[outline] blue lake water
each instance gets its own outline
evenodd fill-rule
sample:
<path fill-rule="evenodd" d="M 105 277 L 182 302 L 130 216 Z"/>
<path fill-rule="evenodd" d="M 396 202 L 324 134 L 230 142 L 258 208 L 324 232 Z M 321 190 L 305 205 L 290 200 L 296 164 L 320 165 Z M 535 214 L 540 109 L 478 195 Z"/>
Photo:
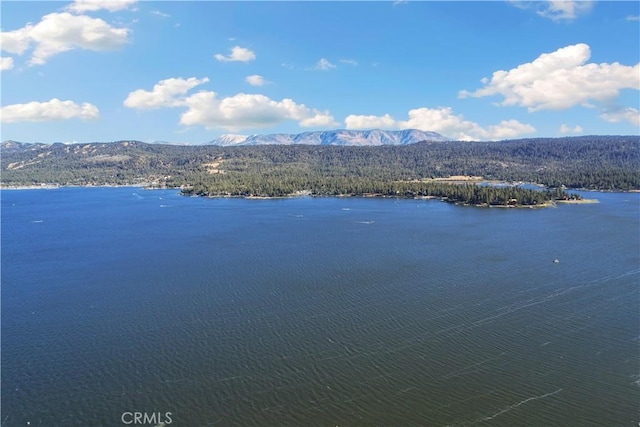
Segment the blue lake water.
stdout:
<path fill-rule="evenodd" d="M 601 203 L 542 209 L 465 208 L 431 200 L 344 198 L 303 198 L 264 200 L 185 198 L 173 191 L 130 188 L 65 188 L 53 190 L 1 191 L 2 426 L 121 426 L 123 412 L 170 413 L 172 426 L 447 426 L 485 425 L 506 426 L 638 426 L 640 418 L 640 193 L 588 193 Z"/>

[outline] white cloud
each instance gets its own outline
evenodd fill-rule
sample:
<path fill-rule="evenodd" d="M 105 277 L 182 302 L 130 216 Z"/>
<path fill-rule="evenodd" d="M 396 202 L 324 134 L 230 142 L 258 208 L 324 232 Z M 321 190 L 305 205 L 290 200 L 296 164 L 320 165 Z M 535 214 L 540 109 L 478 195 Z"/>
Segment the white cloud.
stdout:
<path fill-rule="evenodd" d="M 508 71 L 495 71 L 491 79 L 483 78 L 482 82 L 485 86 L 473 92 L 460 91 L 459 98 L 501 95 L 505 98 L 499 105 L 508 106 L 514 105 L 527 107 L 530 112 L 548 109 L 567 109 L 579 104 L 587 104 L 589 100 L 607 101 L 617 97 L 621 89 L 640 89 L 640 65 L 628 66 L 617 63 L 586 63 L 591 54 L 589 46 L 585 44 L 576 44 L 559 49 L 551 53 L 544 53 L 530 63 L 526 63 Z"/>
<path fill-rule="evenodd" d="M 630 15 L 626 17 L 625 20 L 630 21 L 640 21 L 640 16 L 636 15 Z"/>
<path fill-rule="evenodd" d="M 613 108 L 603 111 L 600 116 L 603 119 L 609 122 L 617 123 L 620 122 L 625 121 L 633 125 L 640 127 L 640 111 L 635 108 L 627 107 L 629 108 Z"/>
<path fill-rule="evenodd" d="M 38 65 L 43 64 L 51 57 L 59 53 L 77 48 L 95 51 L 103 51 L 116 49 L 126 44 L 129 30 L 125 28 L 114 28 L 102 20 L 82 15 L 78 16 L 66 12 L 62 13 L 52 13 L 45 16 L 35 25 L 30 23 L 20 29 L 1 33 L 0 38 L 3 51 L 20 55 L 24 53 L 33 43 L 35 47 L 28 65 Z"/>
<path fill-rule="evenodd" d="M 266 82 L 262 76 L 258 75 L 251 75 L 246 77 L 246 82 L 253 86 L 263 86 Z"/>
<path fill-rule="evenodd" d="M 135 4 L 138 0 L 76 0 L 65 9 L 72 12 L 81 13 L 95 11 L 104 9 L 112 12 L 124 9 L 128 9 L 131 5 Z"/>
<path fill-rule="evenodd" d="M 76 118 L 85 119 L 94 119 L 98 118 L 99 114 L 98 108 L 92 104 L 86 103 L 79 105 L 70 100 L 62 101 L 56 98 L 46 102 L 31 102 L 24 104 L 17 104 L 5 106 L 0 109 L 1 122 L 10 123 L 24 121 L 39 121 L 62 120 Z"/>
<path fill-rule="evenodd" d="M 13 58 L 9 57 L 0 57 L 0 69 L 1 71 L 8 70 L 12 69 L 14 66 Z"/>
<path fill-rule="evenodd" d="M 166 107 L 184 106 L 184 95 L 191 89 L 209 81 L 209 78 L 197 79 L 192 77 L 187 79 L 177 78 L 171 78 L 163 80 L 154 85 L 152 91 L 147 91 L 140 89 L 134 91 L 130 93 L 123 103 L 126 107 L 140 109 L 152 109 Z"/>
<path fill-rule="evenodd" d="M 336 68 L 336 66 L 328 61 L 327 59 L 323 58 L 321 58 L 317 63 L 315 68 L 319 70 L 323 70 L 324 71 Z"/>
<path fill-rule="evenodd" d="M 158 10 L 152 10 L 150 13 L 156 16 L 163 18 L 167 18 L 171 16 L 171 15 L 164 13 Z"/>
<path fill-rule="evenodd" d="M 572 1 L 570 0 L 558 0 L 536 1 L 508 0 L 509 3 L 521 9 L 536 9 L 536 13 L 540 16 L 556 21 L 564 20 L 569 21 L 576 19 L 580 15 L 584 15 L 591 11 L 593 5 L 593 1 L 581 0 Z"/>
<path fill-rule="evenodd" d="M 514 138 L 526 134 L 534 133 L 536 130 L 531 124 L 525 124 L 513 119 L 509 120 L 503 120 L 497 125 L 491 125 L 485 130 L 478 126 L 476 133 L 477 136 L 473 136 L 473 132 L 470 134 L 472 139 L 486 139 L 493 140 Z"/>
<path fill-rule="evenodd" d="M 145 109 L 167 107 L 184 107 L 188 109 L 180 116 L 180 124 L 188 126 L 200 125 L 210 129 L 223 129 L 233 132 L 245 129 L 270 127 L 286 120 L 295 120 L 301 127 L 332 126 L 338 125 L 328 111 L 320 111 L 295 102 L 290 99 L 284 99 L 280 101 L 273 100 L 264 95 L 241 93 L 220 99 L 214 91 L 201 91 L 187 96 L 188 91 L 198 85 L 208 81 L 207 78 L 200 79 L 192 78 L 187 79 L 175 78 L 164 80 L 155 85 L 152 91 L 138 90 L 131 92 L 123 104 L 129 108 Z"/>
<path fill-rule="evenodd" d="M 355 60 L 351 59 L 340 59 L 339 62 L 347 64 L 354 66 L 357 66 L 358 64 L 359 63 Z"/>
<path fill-rule="evenodd" d="M 243 62 L 248 62 L 256 59 L 255 53 L 248 49 L 238 46 L 234 46 L 231 50 L 231 54 L 227 56 L 220 54 L 213 55 L 218 61 L 227 62 L 236 62 L 234 61 Z"/>
<path fill-rule="evenodd" d="M 535 132 L 535 128 L 528 124 L 521 123 L 516 120 L 509 120 L 484 128 L 476 123 L 466 120 L 460 115 L 454 115 L 450 107 L 424 108 L 413 109 L 408 112 L 408 121 L 396 120 L 388 114 L 381 116 L 368 116 L 350 115 L 345 118 L 346 129 L 384 128 L 389 129 L 417 129 L 425 131 L 434 131 L 458 140 L 492 140 L 512 138 L 525 134 Z"/>
<path fill-rule="evenodd" d="M 563 20 L 573 20 L 579 16 L 587 13 L 592 9 L 593 3 L 590 1 L 581 0 L 577 1 L 559 0 L 551 0 L 546 2 L 546 7 L 544 7 L 537 12 L 539 15 L 556 21 Z"/>
<path fill-rule="evenodd" d="M 313 110 L 313 115 L 309 117 L 303 119 L 299 121 L 300 126 L 305 127 L 334 127 L 338 125 L 334 118 L 328 111 L 320 112 L 316 110 Z"/>
<path fill-rule="evenodd" d="M 28 25 L 20 29 L 12 31 L 0 33 L 0 47 L 2 51 L 20 55 L 24 53 L 29 47 L 31 41 L 30 36 L 30 31 L 34 28 L 32 24 L 28 24 Z"/>
<path fill-rule="evenodd" d="M 347 129 L 392 129 L 398 127 L 398 123 L 388 113 L 383 116 L 367 115 L 350 115 L 345 118 L 345 124 Z"/>
<path fill-rule="evenodd" d="M 189 109 L 180 117 L 180 123 L 184 125 L 201 125 L 210 129 L 219 128 L 234 132 L 244 129 L 269 127 L 287 120 L 295 120 L 302 127 L 325 126 L 336 124 L 328 112 L 322 112 L 307 107 L 303 104 L 298 104 L 290 99 L 284 99 L 280 101 L 275 101 L 261 94 L 247 94 L 241 93 L 221 99 L 213 92 L 199 92 L 184 100 Z"/>
<path fill-rule="evenodd" d="M 568 125 L 564 124 L 563 123 L 560 127 L 559 132 L 564 134 L 569 133 L 582 133 L 584 130 L 581 126 L 577 125 L 573 128 Z"/>

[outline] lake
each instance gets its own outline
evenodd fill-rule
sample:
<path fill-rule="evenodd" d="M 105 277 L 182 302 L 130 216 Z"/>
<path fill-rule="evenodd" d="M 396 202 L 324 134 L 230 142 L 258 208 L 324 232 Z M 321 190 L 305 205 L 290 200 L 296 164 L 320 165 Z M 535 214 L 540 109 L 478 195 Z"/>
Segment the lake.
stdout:
<path fill-rule="evenodd" d="M 145 190 L 137 188 L 63 188 L 52 190 L 5 190 L 1 191 L 2 341 L 2 426 L 103 426 L 132 425 L 135 412 L 147 414 L 147 425 L 202 426 L 477 426 L 637 426 L 640 421 L 640 193 L 580 193 L 601 203 L 538 209 L 465 208 L 434 200 L 363 198 L 299 198 L 266 200 L 186 198 L 171 190 Z"/>

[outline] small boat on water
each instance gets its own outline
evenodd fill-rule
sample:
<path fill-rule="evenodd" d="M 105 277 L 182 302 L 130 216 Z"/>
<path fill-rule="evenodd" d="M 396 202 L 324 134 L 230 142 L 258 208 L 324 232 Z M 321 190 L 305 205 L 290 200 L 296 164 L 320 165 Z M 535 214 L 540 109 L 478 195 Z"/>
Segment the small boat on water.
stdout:
<path fill-rule="evenodd" d="M 554 263 L 558 263 L 561 262 L 557 259 L 554 259 L 553 262 Z"/>

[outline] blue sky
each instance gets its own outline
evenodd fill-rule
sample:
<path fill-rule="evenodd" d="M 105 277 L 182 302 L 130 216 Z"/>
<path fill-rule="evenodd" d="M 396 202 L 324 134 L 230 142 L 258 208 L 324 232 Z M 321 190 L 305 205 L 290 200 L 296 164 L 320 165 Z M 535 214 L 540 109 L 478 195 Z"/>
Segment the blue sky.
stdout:
<path fill-rule="evenodd" d="M 594 134 L 638 134 L 640 130 L 639 106 L 640 74 L 640 7 L 638 2 L 539 1 L 443 2 L 259 2 L 84 0 L 72 2 L 1 1 L 2 36 L 1 70 L 2 138 L 26 142 L 83 142 L 129 140 L 204 143 L 224 134 L 287 133 L 334 129 L 420 129 L 463 140 L 496 140 L 512 138 Z"/>

